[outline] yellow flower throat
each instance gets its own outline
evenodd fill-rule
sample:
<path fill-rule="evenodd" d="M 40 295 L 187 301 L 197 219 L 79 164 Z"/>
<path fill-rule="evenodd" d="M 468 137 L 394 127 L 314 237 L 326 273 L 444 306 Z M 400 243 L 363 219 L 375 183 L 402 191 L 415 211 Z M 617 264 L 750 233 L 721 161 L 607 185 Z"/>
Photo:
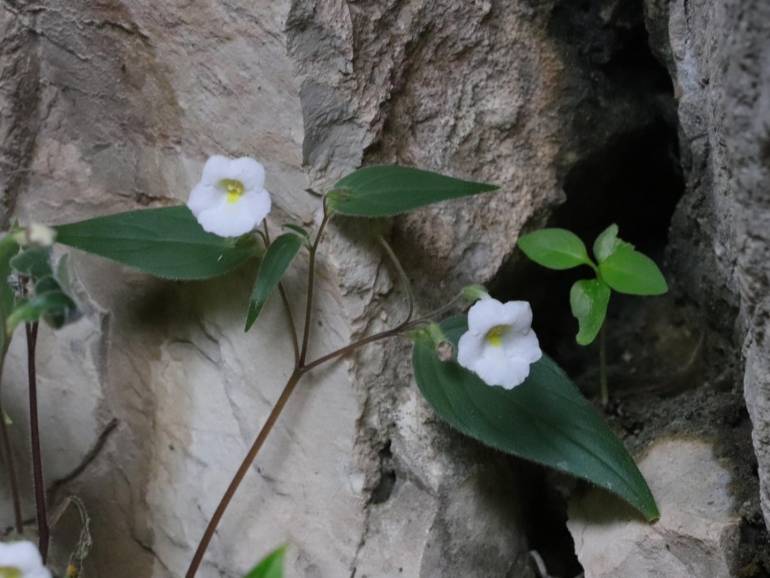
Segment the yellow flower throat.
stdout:
<path fill-rule="evenodd" d="M 4 566 L 0 566 L 0 578 L 22 578 L 22 572 L 17 568 Z"/>
<path fill-rule="evenodd" d="M 223 179 L 218 182 L 220 188 L 224 190 L 226 194 L 226 199 L 227 203 L 232 204 L 236 203 L 244 194 L 244 186 L 241 181 L 234 179 Z"/>
<path fill-rule="evenodd" d="M 510 328 L 508 325 L 498 325 L 493 327 L 486 333 L 485 338 L 490 345 L 494 347 L 501 347 L 503 343 L 503 338 Z"/>

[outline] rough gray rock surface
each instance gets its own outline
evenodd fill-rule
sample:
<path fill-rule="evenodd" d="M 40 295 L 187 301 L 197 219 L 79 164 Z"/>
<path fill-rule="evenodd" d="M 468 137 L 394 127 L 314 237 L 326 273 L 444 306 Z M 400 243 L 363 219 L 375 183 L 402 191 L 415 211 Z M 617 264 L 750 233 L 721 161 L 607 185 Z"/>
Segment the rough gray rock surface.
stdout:
<path fill-rule="evenodd" d="M 733 348 L 716 353 L 726 373 L 736 372 L 743 384 L 744 395 L 753 426 L 753 443 L 759 466 L 761 501 L 766 523 L 770 525 L 770 345 L 767 340 L 770 329 L 770 45 L 770 5 L 760 0 L 731 0 L 724 2 L 686 1 L 662 2 L 650 0 L 645 3 L 652 45 L 668 67 L 676 85 L 681 148 L 688 190 L 673 220 L 671 257 L 687 293 L 699 301 L 709 328 L 732 338 Z"/>
<path fill-rule="evenodd" d="M 450 92 L 451 99 L 426 112 L 425 141 L 412 143 L 433 156 L 398 159 L 501 183 L 504 192 L 486 201 L 467 201 L 428 212 L 411 222 L 403 247 L 419 247 L 441 265 L 426 272 L 443 280 L 424 284 L 425 302 L 442 300 L 465 279 L 486 280 L 514 246 L 517 231 L 530 215 L 560 198 L 556 169 L 558 118 L 549 95 L 562 67 L 546 40 L 543 14 L 521 5 L 506 18 L 518 30 L 512 40 L 492 17 L 502 4 L 424 3 L 366 7 L 343 3 L 203 3 L 192 9 L 182 3 L 54 2 L 43 5 L 5 2 L 1 9 L 4 40 L 2 158 L 13 170 L 2 185 L 7 218 L 59 222 L 141 206 L 183 201 L 207 153 L 252 154 L 265 162 L 276 201 L 276 223 L 289 216 L 310 224 L 317 215 L 318 200 L 306 192 L 361 164 L 368 146 L 401 133 L 385 130 L 395 86 L 421 85 L 424 97 Z M 88 570 L 90 576 L 180 576 L 211 511 L 288 373 L 291 349 L 275 335 L 285 322 L 278 307 L 266 313 L 257 331 L 243 335 L 241 315 L 251 272 L 208 283 L 181 285 L 158 282 L 84 255 L 74 261 L 85 318 L 58 334 L 42 333 L 39 355 L 48 478 L 60 479 L 82 461 L 108 423 L 117 418 L 119 425 L 80 476 L 60 491 L 81 495 L 92 516 L 95 546 Z M 325 371 L 299 392 L 244 485 L 212 545 L 202 576 L 239 575 L 264 552 L 284 540 L 293 543 L 289 576 L 442 576 L 452 567 L 467 571 L 480 566 L 493 575 L 527 576 L 526 545 L 517 504 L 512 464 L 462 440 L 437 423 L 408 383 L 407 346 L 390 344 L 364 352 L 357 363 Z M 319 281 L 317 353 L 395 320 L 406 311 L 386 267 L 361 230 L 342 224 L 330 237 Z M 16 341 L 4 381 L 18 448 L 25 446 L 23 343 Z M 479 77 L 465 90 L 447 73 L 408 81 L 398 76 L 410 69 L 424 73 L 448 54 Z M 446 28 L 428 43 L 430 14 L 445 11 Z M 290 294 L 301 295 L 301 271 L 289 284 Z M 313 83 L 313 70 L 325 78 Z M 482 162 L 472 156 L 488 150 Z"/>
<path fill-rule="evenodd" d="M 655 442 L 639 461 L 639 466 L 656 498 L 662 517 L 654 524 L 649 524 L 640 519 L 628 506 L 596 488 L 574 498 L 570 502 L 568 526 L 573 536 L 578 557 L 588 578 L 644 577 L 689 578 L 694 577 L 731 578 L 741 519 L 736 513 L 730 473 L 715 456 L 712 446 L 699 440 L 664 438 Z"/>
<path fill-rule="evenodd" d="M 400 162 L 500 184 L 501 192 L 421 211 L 382 226 L 404 258 L 423 309 L 445 301 L 464 284 L 487 281 L 506 267 L 521 229 L 546 222 L 573 167 L 660 121 L 676 122 L 670 102 L 652 87 L 656 78 L 624 74 L 630 39 L 640 32 L 641 5 L 615 0 L 589 2 L 511 0 L 285 0 L 180 2 L 54 0 L 43 4 L 5 0 L 0 6 L 0 180 L 3 220 L 60 222 L 142 206 L 182 202 L 208 154 L 253 155 L 265 163 L 276 206 L 272 221 L 318 222 L 319 200 L 305 189 L 320 190 L 361 163 Z M 84 459 L 113 418 L 120 424 L 82 474 L 59 491 L 82 496 L 93 519 L 95 546 L 88 577 L 180 576 L 210 514 L 288 374 L 291 355 L 280 307 L 269 307 L 254 331 L 242 334 L 242 312 L 253 270 L 208 283 L 182 285 L 155 281 L 82 254 L 73 263 L 85 317 L 61 333 L 42 332 L 40 347 L 45 453 L 50 480 L 63 477 Z M 289 577 L 442 578 L 450 575 L 530 576 L 520 502 L 527 499 L 515 463 L 456 436 L 438 422 L 410 384 L 407 343 L 373 345 L 347 362 L 316 373 L 296 395 L 219 529 L 200 577 L 237 576 L 278 542 L 291 542 Z M 765 489 L 770 482 L 770 402 L 767 347 L 767 178 L 768 152 L 767 9 L 760 0 L 732 0 L 727 4 L 648 1 L 646 15 L 653 45 L 677 82 L 682 139 L 687 156 L 688 193 L 674 226 L 676 270 L 692 273 L 682 283 L 718 314 L 712 322 L 744 345 L 746 392 Z M 354 337 L 394 324 L 406 311 L 403 297 L 367 226 L 342 220 L 331 229 L 321 266 L 314 352 L 321 353 Z M 15 341 L 3 385 L 20 454 L 25 445 L 23 343 Z M 299 303 L 304 274 L 301 264 L 288 289 Z M 710 265 L 688 268 L 691 258 Z"/>

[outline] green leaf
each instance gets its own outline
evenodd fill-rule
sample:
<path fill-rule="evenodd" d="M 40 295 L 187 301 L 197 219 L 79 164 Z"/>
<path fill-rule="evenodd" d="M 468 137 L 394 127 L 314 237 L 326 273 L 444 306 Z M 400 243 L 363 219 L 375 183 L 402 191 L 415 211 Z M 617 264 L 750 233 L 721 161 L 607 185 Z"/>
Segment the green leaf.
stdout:
<path fill-rule="evenodd" d="M 293 233 L 286 233 L 275 239 L 268 248 L 260 265 L 252 292 L 246 322 L 245 331 L 249 330 L 258 317 L 264 305 L 304 243 L 304 239 Z"/>
<path fill-rule="evenodd" d="M 70 254 L 67 253 L 61 256 L 56 266 L 55 277 L 61 288 L 66 294 L 71 295 L 75 294 L 73 283 L 72 272 L 70 261 Z"/>
<path fill-rule="evenodd" d="M 577 344 L 588 345 L 594 341 L 604 322 L 611 293 L 610 288 L 603 282 L 597 279 L 590 280 L 580 280 L 574 283 L 570 292 L 570 304 L 572 312 L 579 324 L 579 331 L 576 337 Z"/>
<path fill-rule="evenodd" d="M 357 170 L 337 182 L 332 190 L 327 196 L 328 207 L 338 213 L 351 216 L 374 217 L 392 216 L 434 203 L 450 199 L 468 196 L 498 189 L 495 185 L 466 181 L 414 168 L 397 166 L 372 166 Z"/>
<path fill-rule="evenodd" d="M 595 257 L 599 262 L 603 261 L 612 254 L 618 245 L 623 242 L 618 239 L 619 228 L 616 224 L 612 224 L 596 237 L 593 247 L 593 252 Z"/>
<path fill-rule="evenodd" d="M 286 547 L 282 546 L 274 551 L 266 557 L 253 569 L 243 578 L 283 578 L 283 563 Z"/>
<path fill-rule="evenodd" d="M 225 238 L 205 232 L 186 206 L 176 206 L 131 211 L 55 227 L 57 231 L 57 242 L 108 258 L 158 277 L 172 279 L 203 279 L 220 276 L 233 270 L 258 254 L 256 241 L 252 236 L 239 239 Z"/>
<path fill-rule="evenodd" d="M 459 431 L 491 447 L 553 468 L 589 481 L 621 497 L 651 521 L 659 517 L 655 501 L 644 479 L 620 440 L 615 436 L 590 403 L 585 399 L 567 376 L 550 358 L 544 357 L 532 366 L 529 378 L 521 385 L 511 390 L 488 386 L 477 377 L 454 362 L 440 362 L 430 341 L 419 338 L 415 344 L 413 356 L 414 372 L 418 387 L 440 417 Z M 464 315 L 447 319 L 442 325 L 445 334 L 456 345 L 461 334 L 468 329 Z"/>
<path fill-rule="evenodd" d="M 49 290 L 44 293 L 36 295 L 29 299 L 23 300 L 18 304 L 6 321 L 6 329 L 8 334 L 12 334 L 16 327 L 22 323 L 32 322 L 43 319 L 55 328 L 59 328 L 71 319 L 76 311 L 76 305 L 67 295 L 60 291 Z"/>
<path fill-rule="evenodd" d="M 668 292 L 668 286 L 661 272 L 653 260 L 636 250 L 630 245 L 626 243 L 622 243 L 617 246 L 612 254 L 599 264 L 601 278 L 613 289 L 619 292 L 636 295 L 659 295 Z"/>
<path fill-rule="evenodd" d="M 519 248 L 533 261 L 547 268 L 558 270 L 564 270 L 591 263 L 587 250 L 582 240 L 570 231 L 559 228 L 547 228 L 530 233 L 519 238 L 518 243 Z"/>
<path fill-rule="evenodd" d="M 12 268 L 20 274 L 36 279 L 52 275 L 52 269 L 50 263 L 50 258 L 51 252 L 50 248 L 35 247 L 31 247 L 21 251 L 10 262 Z"/>
<path fill-rule="evenodd" d="M 51 275 L 39 279 L 35 284 L 34 289 L 35 294 L 38 295 L 55 291 L 63 292 L 57 280 Z"/>
<path fill-rule="evenodd" d="M 11 314 L 14 305 L 15 293 L 10 283 L 11 269 L 10 263 L 15 255 L 18 253 L 19 247 L 10 233 L 0 240 L 0 321 L 1 319 L 4 327 L 0 331 L 0 354 L 4 354 L 7 349 L 10 339 L 10 334 L 4 330 L 6 320 Z"/>
<path fill-rule="evenodd" d="M 293 232 L 302 238 L 306 245 L 310 246 L 311 242 L 310 237 L 308 233 L 304 228 L 297 225 L 291 224 L 284 224 L 283 227 Z"/>

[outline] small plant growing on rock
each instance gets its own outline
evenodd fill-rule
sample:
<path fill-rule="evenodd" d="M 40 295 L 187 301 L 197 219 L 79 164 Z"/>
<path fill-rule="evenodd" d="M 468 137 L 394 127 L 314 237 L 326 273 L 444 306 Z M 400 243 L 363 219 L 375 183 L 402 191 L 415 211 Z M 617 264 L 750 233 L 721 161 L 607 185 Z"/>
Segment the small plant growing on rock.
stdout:
<path fill-rule="evenodd" d="M 191 193 L 187 205 L 145 209 L 104 216 L 54 227 L 56 242 L 122 263 L 161 278 L 177 280 L 207 279 L 224 275 L 256 259 L 259 264 L 248 303 L 244 303 L 244 330 L 257 329 L 260 315 L 276 293 L 284 309 L 295 363 L 283 390 L 210 519 L 186 572 L 187 578 L 195 576 L 211 540 L 232 499 L 297 386 L 318 367 L 334 362 L 370 343 L 398 336 L 414 340 L 412 365 L 417 386 L 438 415 L 456 429 L 492 447 L 559 470 L 591 482 L 620 496 L 651 521 L 659 517 L 655 501 L 636 465 L 620 441 L 557 364 L 541 351 L 537 337 L 531 329 L 533 312 L 527 302 L 500 303 L 478 285 L 465 288 L 439 308 L 421 313 L 399 259 L 383 236 L 377 238 L 403 285 L 409 304 L 407 317 L 392 327 L 315 356 L 311 350 L 317 259 L 328 223 L 337 216 L 372 219 L 390 217 L 437 202 L 489 192 L 498 187 L 407 167 L 376 166 L 359 169 L 338 181 L 322 199 L 315 232 L 293 223 L 282 223 L 283 233 L 274 238 L 266 220 L 272 200 L 265 186 L 265 169 L 255 159 L 213 156 L 204 165 L 201 179 Z M 308 274 L 302 324 L 296 323 L 282 279 L 301 252 L 306 252 Z M 281 549 L 248 574 L 248 578 L 280 577 Z M 618 239 L 602 241 L 613 247 L 596 271 L 615 255 L 629 252 Z M 559 264 L 591 262 L 587 256 L 560 257 Z M 5 319 L 33 320 L 36 316 L 10 312 Z M 467 316 L 461 309 L 471 303 Z"/>
<path fill-rule="evenodd" d="M 568 230 L 557 228 L 547 228 L 522 236 L 518 241 L 518 247 L 533 261 L 549 269 L 565 270 L 587 265 L 594 273 L 594 278 L 577 280 L 571 288 L 569 297 L 571 310 L 578 323 L 577 343 L 584 346 L 590 345 L 599 335 L 600 359 L 600 396 L 602 405 L 606 406 L 609 398 L 606 365 L 606 344 L 604 324 L 612 291 L 633 295 L 646 296 L 660 295 L 668 292 L 668 286 L 661 272 L 653 260 L 635 249 L 633 245 L 618 238 L 619 228 L 613 223 L 598 235 L 593 245 L 594 260 L 589 256 L 586 246 L 580 238 Z"/>

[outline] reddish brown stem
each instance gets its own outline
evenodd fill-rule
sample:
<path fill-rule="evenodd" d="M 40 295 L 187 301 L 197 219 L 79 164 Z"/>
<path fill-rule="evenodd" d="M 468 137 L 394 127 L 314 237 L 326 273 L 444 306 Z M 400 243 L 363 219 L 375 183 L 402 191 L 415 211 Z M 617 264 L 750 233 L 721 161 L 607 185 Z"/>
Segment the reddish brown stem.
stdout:
<path fill-rule="evenodd" d="M 326 209 L 325 198 L 324 201 L 324 214 L 315 239 L 310 251 L 308 270 L 308 284 L 306 298 L 305 322 L 303 330 L 303 336 L 299 359 L 298 366 L 303 366 L 307 357 L 310 337 L 314 291 L 315 271 L 316 255 L 325 227 L 329 220 L 331 215 Z"/>
<path fill-rule="evenodd" d="M 462 297 L 462 293 L 460 293 L 445 305 L 434 310 L 424 315 L 418 319 L 410 321 L 411 312 L 405 321 L 393 328 L 362 338 L 343 347 L 322 356 L 302 366 L 303 371 L 306 372 L 336 358 L 346 355 L 367 344 L 398 335 L 427 323 L 451 310 Z"/>
<path fill-rule="evenodd" d="M 288 380 L 280 396 L 250 449 L 240 466 L 222 498 L 206 529 L 193 557 L 186 574 L 186 578 L 194 578 L 217 527 L 227 508 L 261 448 L 302 376 L 302 371 L 296 369 Z"/>
<path fill-rule="evenodd" d="M 406 321 L 391 329 L 366 337 L 321 357 L 310 363 L 306 363 L 311 329 L 316 254 L 326 225 L 331 216 L 324 204 L 324 216 L 310 251 L 306 308 L 301 349 L 293 371 L 280 396 L 250 449 L 238 469 L 207 526 L 185 575 L 186 578 L 194 578 L 201 564 L 206 551 L 226 510 L 297 385 L 304 374 L 317 366 L 351 352 L 360 347 L 372 342 L 394 336 L 416 327 L 452 308 L 462 294 L 460 294 L 448 304 L 419 319 L 411 321 L 412 306 Z M 270 244 L 267 229 L 264 234 L 266 243 Z M 283 294 L 284 302 L 288 310 L 288 302 Z"/>
<path fill-rule="evenodd" d="M 39 540 L 39 549 L 44 562 L 46 562 L 50 535 L 47 516 L 44 475 L 43 470 L 40 438 L 38 414 L 38 406 L 36 372 L 36 360 L 35 356 L 38 327 L 38 322 L 25 324 L 27 342 L 30 422 L 30 435 L 32 455 L 33 479 Z"/>

